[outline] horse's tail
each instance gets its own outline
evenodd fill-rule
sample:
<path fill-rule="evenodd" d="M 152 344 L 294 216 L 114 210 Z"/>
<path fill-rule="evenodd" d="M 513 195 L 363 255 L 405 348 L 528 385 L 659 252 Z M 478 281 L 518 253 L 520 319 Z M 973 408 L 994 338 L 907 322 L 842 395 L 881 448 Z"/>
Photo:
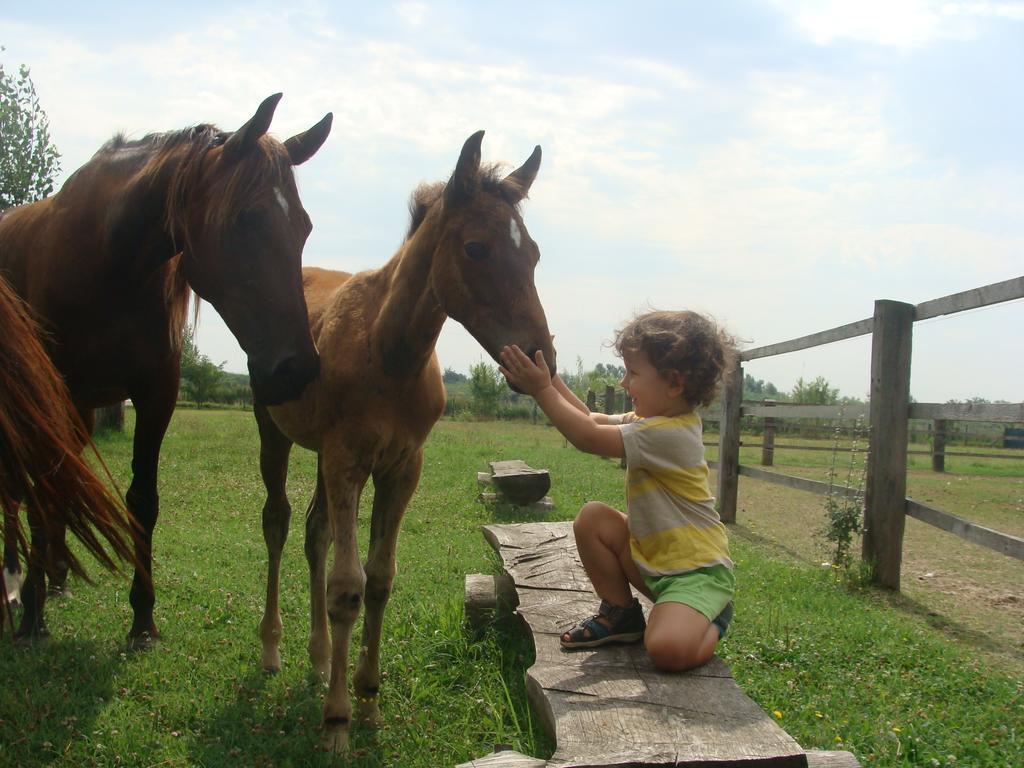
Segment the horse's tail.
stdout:
<path fill-rule="evenodd" d="M 30 550 L 17 510 L 21 501 L 27 501 L 43 536 L 51 542 L 61 525 L 66 525 L 92 555 L 110 570 L 117 570 L 116 558 L 134 563 L 135 526 L 121 502 L 96 475 L 80 454 L 84 445 L 92 445 L 88 432 L 72 403 L 64 383 L 44 349 L 28 309 L 0 275 L 0 399 L 0 506 L 3 510 L 5 540 L 16 542 L 16 546 L 28 559 Z M 89 580 L 82 565 L 72 552 L 63 552 L 72 571 Z M 109 479 L 111 474 L 97 454 L 98 464 Z"/>

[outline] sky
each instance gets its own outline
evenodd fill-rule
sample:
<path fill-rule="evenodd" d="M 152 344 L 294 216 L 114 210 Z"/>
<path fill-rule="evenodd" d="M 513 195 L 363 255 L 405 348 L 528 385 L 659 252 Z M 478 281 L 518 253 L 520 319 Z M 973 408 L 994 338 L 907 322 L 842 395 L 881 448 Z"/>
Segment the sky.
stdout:
<path fill-rule="evenodd" d="M 1024 2 L 896 0 L 753 2 L 315 2 L 183 2 L 169 3 L 5 3 L 0 9 L 0 61 L 8 71 L 27 64 L 63 163 L 58 185 L 119 130 L 135 137 L 209 121 L 233 131 L 273 92 L 284 92 L 270 131 L 284 139 L 334 112 L 333 132 L 319 153 L 296 171 L 300 194 L 315 227 L 304 251 L 304 264 L 352 272 L 381 266 L 394 254 L 408 225 L 408 196 L 420 182 L 448 179 L 466 137 L 484 128 L 483 158 L 517 167 L 541 144 L 544 159 L 522 216 L 542 255 L 535 277 L 564 371 L 618 362 L 609 346 L 616 327 L 646 309 L 693 309 L 712 315 L 751 349 L 871 317 L 877 298 L 916 303 L 1024 275 Z M 1021 300 L 915 324 L 911 393 L 919 403 L 971 398 L 1024 401 L 1024 304 Z M 870 340 L 864 337 L 744 364 L 744 372 L 789 391 L 799 378 L 824 377 L 844 395 L 864 398 L 870 385 Z M 204 304 L 196 337 L 201 352 L 230 371 L 245 371 L 245 357 L 212 307 Z M 464 372 L 487 355 L 455 321 L 449 320 L 437 345 L 441 366 Z"/>

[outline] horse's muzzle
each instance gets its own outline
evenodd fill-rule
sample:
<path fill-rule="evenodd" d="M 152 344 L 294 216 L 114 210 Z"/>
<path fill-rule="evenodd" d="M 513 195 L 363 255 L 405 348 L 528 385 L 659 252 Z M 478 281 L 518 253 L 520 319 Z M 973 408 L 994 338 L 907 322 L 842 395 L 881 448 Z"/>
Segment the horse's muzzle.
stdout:
<path fill-rule="evenodd" d="M 320 367 L 319 355 L 315 352 L 307 356 L 292 355 L 280 359 L 269 366 L 262 366 L 249 359 L 250 382 L 255 402 L 261 405 L 277 405 L 298 398 L 307 385 L 318 375 Z"/>
<path fill-rule="evenodd" d="M 545 353 L 545 360 L 550 374 L 553 379 L 557 374 L 557 369 L 555 365 L 555 354 L 553 350 L 549 353 Z M 539 347 L 532 347 L 524 353 L 532 360 L 536 361 L 536 353 L 539 351 Z M 519 388 L 506 380 L 506 382 L 510 389 L 518 394 L 524 394 Z M 495 362 L 501 365 L 501 361 L 499 357 L 494 357 Z M 548 359 L 549 355 L 551 359 Z"/>

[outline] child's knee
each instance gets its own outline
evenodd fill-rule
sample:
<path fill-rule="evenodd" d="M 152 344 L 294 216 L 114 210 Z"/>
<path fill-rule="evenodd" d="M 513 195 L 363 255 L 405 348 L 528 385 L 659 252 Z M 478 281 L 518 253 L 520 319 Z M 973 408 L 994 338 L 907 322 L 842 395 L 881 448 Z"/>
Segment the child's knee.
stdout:
<path fill-rule="evenodd" d="M 661 671 L 670 672 L 677 672 L 695 668 L 707 662 L 713 654 L 713 646 L 710 653 L 703 648 L 696 646 L 690 646 L 680 643 L 677 638 L 660 638 L 645 639 L 646 650 L 653 665 Z"/>
<path fill-rule="evenodd" d="M 587 501 L 580 510 L 573 523 L 574 530 L 592 528 L 613 524 L 617 525 L 625 523 L 625 517 L 617 510 L 602 502 L 596 501 Z"/>
<path fill-rule="evenodd" d="M 602 516 L 604 505 L 598 502 L 591 501 L 586 503 L 580 510 L 573 522 L 573 530 L 576 535 L 584 534 L 595 529 Z"/>
<path fill-rule="evenodd" d="M 644 641 L 646 650 L 654 666 L 663 671 L 675 672 L 694 668 L 703 665 L 713 656 L 718 639 L 718 630 L 689 606 L 672 603 L 657 604 L 649 619 Z"/>

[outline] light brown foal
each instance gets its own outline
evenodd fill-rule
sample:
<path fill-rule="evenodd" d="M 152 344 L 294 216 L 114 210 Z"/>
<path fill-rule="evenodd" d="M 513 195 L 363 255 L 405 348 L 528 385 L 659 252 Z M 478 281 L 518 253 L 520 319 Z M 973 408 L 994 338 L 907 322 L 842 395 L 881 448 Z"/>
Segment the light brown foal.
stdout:
<path fill-rule="evenodd" d="M 378 724 L 379 650 L 384 612 L 395 573 L 395 550 L 401 518 L 420 478 L 423 443 L 444 409 L 445 394 L 434 345 L 448 316 L 463 324 L 495 361 L 503 345 L 516 344 L 531 353 L 542 349 L 554 372 L 555 360 L 545 316 L 533 282 L 540 251 L 527 232 L 518 209 L 536 175 L 542 154 L 538 146 L 523 166 L 504 178 L 480 164 L 481 131 L 467 139 L 449 183 L 421 186 L 411 199 L 412 222 L 406 240 L 385 267 L 352 275 L 312 268 L 304 269 L 304 285 L 312 332 L 321 357 L 320 373 L 295 402 L 255 409 L 261 440 L 261 472 L 267 491 L 262 523 L 269 556 L 267 604 L 258 632 L 263 643 L 262 666 L 270 672 L 280 669 L 279 567 L 291 512 L 285 489 L 288 457 L 293 442 L 318 453 L 318 483 L 307 513 L 305 550 L 310 570 L 311 598 L 310 658 L 315 669 L 330 683 L 322 713 L 327 747 L 339 753 L 347 748 L 352 708 L 348 688 L 347 663 L 351 630 L 365 601 L 366 614 L 354 682 L 360 723 Z M 356 537 L 358 504 L 364 485 L 371 476 L 375 487 L 368 558 L 360 564 Z M 332 543 L 335 551 L 333 567 L 327 571 L 326 556 Z"/>

